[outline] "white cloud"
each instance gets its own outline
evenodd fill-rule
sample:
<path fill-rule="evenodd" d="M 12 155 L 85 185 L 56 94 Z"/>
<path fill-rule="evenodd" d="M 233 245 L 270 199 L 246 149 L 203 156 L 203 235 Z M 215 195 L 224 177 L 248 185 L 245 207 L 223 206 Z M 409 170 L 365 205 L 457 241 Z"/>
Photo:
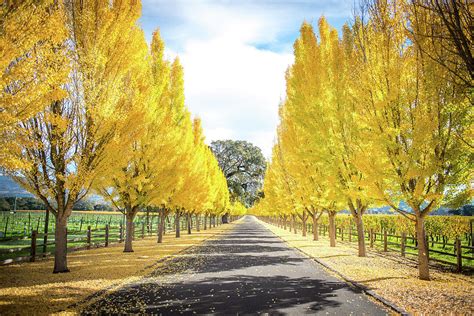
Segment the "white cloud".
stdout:
<path fill-rule="evenodd" d="M 152 29 L 159 25 L 168 48 L 167 55 L 172 56 L 178 55 L 184 67 L 186 103 L 193 114 L 201 117 L 205 134 L 208 142 L 219 139 L 233 139 L 248 140 L 261 148 L 267 158 L 271 155 L 271 148 L 275 137 L 278 118 L 278 104 L 285 94 L 284 72 L 292 62 L 292 43 L 301 23 L 305 19 L 311 21 L 323 14 L 336 17 L 348 15 L 347 3 L 342 3 L 334 0 L 320 3 L 315 7 L 314 1 L 297 1 L 297 5 L 293 6 L 294 2 L 276 1 L 240 1 L 236 2 L 224 1 L 182 1 L 144 0 L 144 6 L 142 22 L 149 39 Z"/>

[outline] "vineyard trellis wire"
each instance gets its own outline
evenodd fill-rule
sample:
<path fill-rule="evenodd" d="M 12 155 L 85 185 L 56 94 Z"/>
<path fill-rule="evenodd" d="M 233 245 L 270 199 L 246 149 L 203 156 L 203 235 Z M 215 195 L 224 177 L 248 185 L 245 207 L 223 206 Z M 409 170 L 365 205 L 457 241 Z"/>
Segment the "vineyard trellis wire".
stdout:
<path fill-rule="evenodd" d="M 34 261 L 38 258 L 50 256 L 54 248 L 54 221 L 50 221 L 48 233 L 44 233 L 44 212 L 19 212 L 15 214 L 2 214 L 0 224 L 4 232 L 6 227 L 9 231 L 0 240 L 0 265 L 23 261 Z M 74 251 L 104 246 L 106 247 L 111 243 L 123 243 L 125 236 L 125 222 L 122 214 L 109 212 L 75 212 L 71 217 L 68 227 L 68 251 Z M 134 238 L 143 238 L 157 235 L 160 217 L 156 214 L 143 212 L 138 215 L 134 222 Z M 218 226 L 220 221 L 215 216 L 205 217 L 201 215 L 190 217 L 190 224 L 191 228 L 197 228 L 197 221 L 203 224 L 205 219 L 209 224 L 201 228 Z M 164 234 L 175 231 L 176 225 L 174 216 L 170 215 L 165 218 Z M 187 219 L 182 217 L 180 221 L 180 228 L 184 230 L 187 226 Z M 236 216 L 230 216 L 228 220 L 236 220 Z M 16 231 L 19 227 L 21 231 Z"/>
<path fill-rule="evenodd" d="M 458 272 L 474 269 L 474 261 L 473 228 L 474 218 L 466 216 L 429 216 L 426 221 L 427 241 L 430 261 L 455 266 Z M 417 256 L 417 244 L 416 233 L 404 217 L 399 215 L 364 215 L 364 224 L 366 228 L 365 238 L 371 248 L 378 248 L 384 252 L 398 252 L 402 256 Z M 336 217 L 336 236 L 340 241 L 351 242 L 357 242 L 357 232 L 352 217 L 342 214 Z M 293 221 L 287 220 L 283 217 L 260 217 L 266 222 L 285 229 L 289 228 L 295 233 L 303 231 L 303 224 L 301 220 Z M 318 231 L 324 236 L 329 234 L 328 216 L 322 216 L 318 225 Z M 305 231 L 313 233 L 313 223 L 306 223 Z"/>

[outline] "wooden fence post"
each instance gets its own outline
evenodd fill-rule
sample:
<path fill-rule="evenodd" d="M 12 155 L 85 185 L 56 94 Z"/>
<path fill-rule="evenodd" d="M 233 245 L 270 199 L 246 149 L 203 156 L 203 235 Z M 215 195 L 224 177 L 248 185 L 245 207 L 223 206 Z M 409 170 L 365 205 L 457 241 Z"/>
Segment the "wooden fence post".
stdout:
<path fill-rule="evenodd" d="M 370 230 L 370 236 L 369 234 L 370 242 L 370 248 L 373 248 L 374 240 L 374 232 L 372 227 Z"/>
<path fill-rule="evenodd" d="M 384 252 L 387 252 L 388 250 L 388 240 L 387 231 L 388 230 L 384 229 Z"/>
<path fill-rule="evenodd" d="M 87 229 L 87 249 L 90 249 L 91 247 L 91 226 L 89 225 Z"/>
<path fill-rule="evenodd" d="M 462 270 L 462 252 L 461 241 L 459 237 L 457 238 L 456 239 L 455 245 L 456 249 L 457 265 L 457 272 L 461 272 Z"/>
<path fill-rule="evenodd" d="M 106 224 L 105 229 L 105 247 L 108 247 L 109 241 L 109 224 Z"/>
<path fill-rule="evenodd" d="M 402 232 L 401 239 L 401 256 L 404 257 L 405 257 L 405 253 L 406 239 L 406 233 L 404 232 Z"/>
<path fill-rule="evenodd" d="M 123 225 L 124 224 L 120 223 L 119 230 L 119 243 L 123 242 Z"/>
<path fill-rule="evenodd" d="M 35 262 L 36 254 L 37 235 L 37 231 L 33 229 L 31 239 L 30 257 L 30 262 Z"/>
<path fill-rule="evenodd" d="M 81 217 L 80 225 L 79 232 L 83 231 L 82 230 L 83 221 L 83 217 Z"/>

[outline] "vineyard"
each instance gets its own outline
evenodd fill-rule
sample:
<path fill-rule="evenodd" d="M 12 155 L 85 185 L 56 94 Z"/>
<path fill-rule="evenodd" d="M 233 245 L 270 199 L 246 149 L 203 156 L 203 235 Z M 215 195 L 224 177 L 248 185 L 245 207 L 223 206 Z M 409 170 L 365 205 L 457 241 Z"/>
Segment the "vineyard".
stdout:
<path fill-rule="evenodd" d="M 45 223 L 46 213 L 42 211 L 19 211 L 15 213 L 4 212 L 0 218 L 1 235 L 0 240 L 0 264 L 6 264 L 19 261 L 34 261 L 37 257 L 44 257 L 54 252 L 55 246 L 54 238 L 55 228 L 55 221 L 50 219 L 46 230 Z M 123 242 L 125 237 L 125 216 L 117 212 L 107 212 L 77 211 L 72 214 L 68 223 L 68 251 L 83 249 L 89 249 L 93 247 L 106 246 L 110 243 Z M 143 238 L 147 236 L 157 236 L 160 225 L 160 216 L 155 212 L 139 212 L 134 220 L 133 238 Z M 204 229 L 220 224 L 215 216 L 210 217 L 200 216 L 190 216 L 189 221 L 189 229 L 199 229 L 197 220 Z M 176 216 L 165 216 L 163 234 L 176 230 Z M 188 229 L 188 217 L 180 217 L 179 227 L 182 231 Z"/>
<path fill-rule="evenodd" d="M 429 216 L 426 220 L 426 232 L 429 255 L 429 260 L 446 265 L 455 266 L 458 271 L 465 270 L 472 270 L 474 266 L 473 227 L 474 217 L 462 216 Z M 364 215 L 364 224 L 366 231 L 365 238 L 371 248 L 376 248 L 385 251 L 398 252 L 402 256 L 418 256 L 416 232 L 410 220 L 400 215 Z M 340 241 L 357 242 L 357 232 L 353 218 L 349 215 L 342 214 L 335 217 L 336 236 Z M 304 236 L 308 233 L 314 233 L 313 223 L 306 223 L 304 227 L 302 220 L 285 220 L 285 218 L 264 217 L 266 221 L 297 233 L 301 232 Z M 329 216 L 322 215 L 318 223 L 318 233 L 326 237 L 329 233 Z"/>

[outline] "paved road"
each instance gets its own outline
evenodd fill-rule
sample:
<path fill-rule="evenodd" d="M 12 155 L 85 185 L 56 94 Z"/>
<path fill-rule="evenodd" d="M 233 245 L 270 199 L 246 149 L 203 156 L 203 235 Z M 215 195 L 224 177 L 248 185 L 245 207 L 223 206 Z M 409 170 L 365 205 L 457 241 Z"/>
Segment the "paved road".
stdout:
<path fill-rule="evenodd" d="M 272 315 L 322 314 L 353 315 L 383 315 L 387 313 L 384 309 L 373 303 L 362 293 L 328 274 L 315 263 L 288 246 L 262 225 L 254 217 L 247 216 L 230 231 L 213 240 L 192 249 L 182 256 L 176 258 L 164 267 L 159 268 L 141 281 L 124 287 L 91 306 L 85 313 L 132 313 L 165 315 L 184 314 L 203 314 L 234 315 L 268 313 Z"/>

